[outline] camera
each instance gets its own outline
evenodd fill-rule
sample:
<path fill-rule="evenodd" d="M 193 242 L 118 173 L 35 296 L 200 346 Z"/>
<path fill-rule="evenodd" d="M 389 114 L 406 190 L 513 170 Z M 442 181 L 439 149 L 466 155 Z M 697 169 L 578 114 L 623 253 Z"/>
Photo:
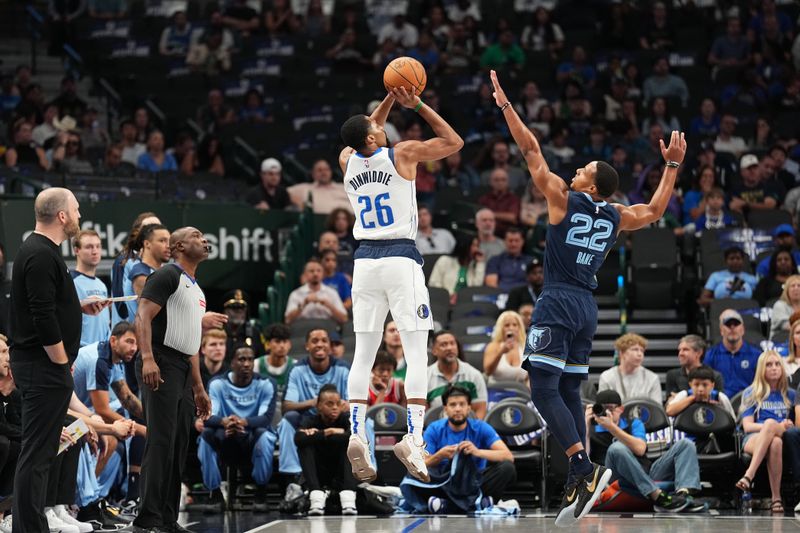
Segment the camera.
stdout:
<path fill-rule="evenodd" d="M 606 415 L 606 411 L 605 407 L 601 404 L 600 403 L 596 403 L 592 405 L 592 411 L 595 416 L 604 416 Z M 596 425 L 597 423 L 594 417 L 591 421 L 592 425 Z"/>

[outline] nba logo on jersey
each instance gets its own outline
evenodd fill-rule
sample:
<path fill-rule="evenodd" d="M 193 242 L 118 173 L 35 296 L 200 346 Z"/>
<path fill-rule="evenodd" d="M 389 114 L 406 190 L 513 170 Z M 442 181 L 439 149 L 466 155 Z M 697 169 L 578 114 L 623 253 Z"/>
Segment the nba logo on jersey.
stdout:
<path fill-rule="evenodd" d="M 364 166 L 368 168 L 369 168 L 369 159 L 364 159 Z"/>
<path fill-rule="evenodd" d="M 539 327 L 532 327 L 528 335 L 528 341 L 529 349 L 534 352 L 534 353 L 547 347 L 551 341 L 551 333 L 549 327 L 537 328 Z"/>

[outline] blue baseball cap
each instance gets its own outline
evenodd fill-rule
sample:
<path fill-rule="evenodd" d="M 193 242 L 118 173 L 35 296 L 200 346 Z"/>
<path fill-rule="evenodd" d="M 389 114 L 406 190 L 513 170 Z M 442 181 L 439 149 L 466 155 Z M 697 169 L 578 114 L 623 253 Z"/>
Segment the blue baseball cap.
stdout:
<path fill-rule="evenodd" d="M 776 227 L 772 232 L 772 237 L 776 237 L 783 234 L 788 234 L 794 236 L 795 232 L 794 228 L 789 224 L 781 224 Z"/>

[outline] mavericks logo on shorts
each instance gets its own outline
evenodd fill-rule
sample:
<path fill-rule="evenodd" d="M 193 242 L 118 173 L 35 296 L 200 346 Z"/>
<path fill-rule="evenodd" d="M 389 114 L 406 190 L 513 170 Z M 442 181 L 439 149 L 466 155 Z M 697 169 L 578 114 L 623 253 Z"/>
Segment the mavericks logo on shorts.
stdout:
<path fill-rule="evenodd" d="M 430 312 L 428 306 L 424 304 L 421 304 L 417 309 L 417 314 L 420 319 L 426 319 L 430 316 Z"/>
<path fill-rule="evenodd" d="M 535 353 L 546 348 L 551 343 L 551 332 L 549 327 L 537 328 L 539 327 L 531 327 L 527 338 L 528 349 L 526 353 Z"/>

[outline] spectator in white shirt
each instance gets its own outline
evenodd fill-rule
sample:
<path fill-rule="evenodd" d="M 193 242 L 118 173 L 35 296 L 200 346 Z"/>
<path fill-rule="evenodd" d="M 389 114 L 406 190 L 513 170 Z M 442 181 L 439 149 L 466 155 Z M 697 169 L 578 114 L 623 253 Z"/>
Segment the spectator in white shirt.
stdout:
<path fill-rule="evenodd" d="M 54 138 L 57 134 L 59 130 L 55 127 L 55 123 L 59 115 L 59 108 L 55 103 L 51 103 L 46 106 L 44 113 L 44 118 L 43 122 L 35 127 L 32 132 L 32 139 L 36 144 L 38 146 L 44 148 L 47 141 Z"/>
<path fill-rule="evenodd" d="M 312 183 L 302 183 L 291 186 L 287 189 L 293 203 L 302 211 L 310 192 L 312 199 L 312 206 L 314 213 L 327 215 L 337 208 L 342 208 L 352 213 L 352 207 L 342 184 L 332 181 L 333 174 L 330 164 L 324 159 L 319 159 L 313 165 L 311 171 Z"/>
<path fill-rule="evenodd" d="M 286 307 L 285 322 L 290 325 L 294 320 L 306 318 L 313 319 L 332 319 L 341 324 L 347 321 L 348 315 L 339 295 L 336 290 L 323 284 L 323 268 L 319 260 L 313 259 L 306 263 L 303 276 L 306 283 L 290 293 Z"/>
<path fill-rule="evenodd" d="M 615 342 L 615 348 L 619 356 L 619 365 L 606 370 L 601 374 L 598 386 L 598 391 L 613 390 L 620 394 L 623 402 L 633 398 L 648 398 L 657 403 L 662 404 L 662 390 L 658 375 L 642 366 L 648 340 L 641 336 L 633 333 L 628 333 L 618 338 Z"/>
<path fill-rule="evenodd" d="M 450 0 L 450 2 L 445 2 L 446 10 L 449 20 L 455 23 L 462 22 L 466 16 L 471 16 L 476 21 L 481 21 L 481 15 L 478 0 Z"/>
<path fill-rule="evenodd" d="M 407 49 L 414 47 L 417 43 L 418 39 L 418 31 L 415 26 L 407 22 L 404 14 L 398 14 L 393 17 L 393 21 L 385 25 L 381 28 L 378 37 L 378 44 L 383 43 L 386 39 L 390 39 L 396 43 L 401 47 Z"/>
<path fill-rule="evenodd" d="M 455 247 L 456 241 L 451 232 L 446 229 L 440 228 L 434 228 L 432 225 L 432 215 L 429 209 L 423 205 L 418 208 L 418 231 L 416 239 L 416 245 L 421 254 L 450 254 Z"/>
<path fill-rule="evenodd" d="M 714 143 L 714 149 L 718 152 L 724 152 L 733 154 L 737 158 L 748 149 L 746 142 L 742 137 L 734 135 L 737 123 L 737 119 L 734 115 L 727 113 L 722 116 L 720 123 L 720 131 Z"/>

